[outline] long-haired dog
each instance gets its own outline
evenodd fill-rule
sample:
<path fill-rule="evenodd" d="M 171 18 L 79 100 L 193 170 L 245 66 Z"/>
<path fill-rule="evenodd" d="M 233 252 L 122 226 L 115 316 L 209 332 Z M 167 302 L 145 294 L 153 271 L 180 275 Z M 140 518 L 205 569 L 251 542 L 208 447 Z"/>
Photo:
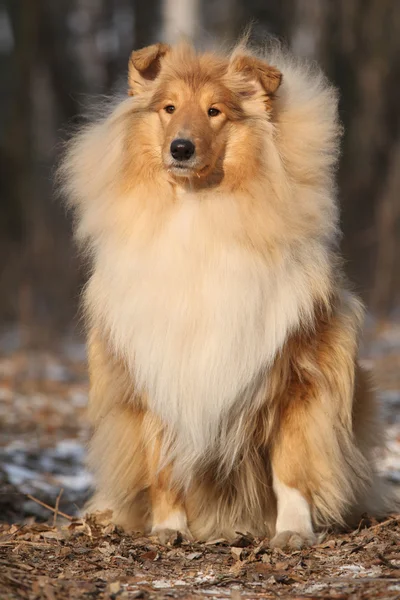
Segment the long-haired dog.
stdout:
<path fill-rule="evenodd" d="M 90 415 L 94 428 L 89 455 L 97 487 L 90 509 L 112 509 L 114 521 L 129 530 L 141 530 L 161 534 L 173 529 L 202 540 L 223 536 L 230 539 L 238 531 L 272 537 L 272 546 L 297 548 L 315 542 L 317 527 L 351 522 L 365 510 L 380 511 L 383 504 L 372 456 L 377 437 L 375 402 L 367 380 L 357 361 L 358 335 L 363 312 L 359 301 L 347 288 L 337 250 L 338 216 L 334 176 L 340 135 L 336 93 L 320 73 L 276 49 L 261 57 L 240 44 L 231 54 L 198 53 L 185 42 L 172 47 L 159 43 L 132 53 L 129 65 L 129 94 L 112 107 L 111 113 L 83 129 L 71 142 L 61 169 L 63 184 L 76 216 L 76 236 L 88 253 L 93 270 L 84 296 L 89 333 Z"/>

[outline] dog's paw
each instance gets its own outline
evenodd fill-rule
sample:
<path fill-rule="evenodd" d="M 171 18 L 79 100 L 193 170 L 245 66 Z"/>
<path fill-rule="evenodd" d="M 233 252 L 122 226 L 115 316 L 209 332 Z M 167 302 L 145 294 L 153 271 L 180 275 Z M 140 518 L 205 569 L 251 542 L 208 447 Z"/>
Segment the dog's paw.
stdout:
<path fill-rule="evenodd" d="M 275 535 L 270 544 L 271 548 L 277 548 L 284 549 L 297 550 L 314 545 L 317 541 L 316 535 L 311 532 L 306 534 L 304 534 L 289 530 L 285 530 Z"/>
<path fill-rule="evenodd" d="M 185 529 L 181 531 L 173 529 L 163 528 L 153 528 L 150 535 L 156 536 L 162 545 L 177 546 L 181 545 L 182 541 L 190 541 L 193 539 L 189 531 Z"/>
<path fill-rule="evenodd" d="M 175 510 L 170 512 L 166 518 L 154 522 L 150 535 L 158 537 L 161 544 L 166 545 L 172 545 L 177 546 L 181 544 L 184 539 L 189 541 L 193 539 L 188 527 L 186 513 L 182 510 Z"/>

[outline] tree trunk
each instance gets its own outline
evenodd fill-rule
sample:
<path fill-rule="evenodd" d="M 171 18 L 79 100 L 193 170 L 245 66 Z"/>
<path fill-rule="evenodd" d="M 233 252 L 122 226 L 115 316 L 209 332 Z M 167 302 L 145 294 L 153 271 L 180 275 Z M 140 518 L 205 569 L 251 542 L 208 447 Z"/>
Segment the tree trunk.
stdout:
<path fill-rule="evenodd" d="M 162 39 L 167 43 L 173 43 L 179 40 L 181 36 L 187 36 L 191 41 L 196 42 L 201 39 L 202 29 L 200 19 L 200 0 L 163 0 L 162 8 L 163 26 L 163 32 Z"/>

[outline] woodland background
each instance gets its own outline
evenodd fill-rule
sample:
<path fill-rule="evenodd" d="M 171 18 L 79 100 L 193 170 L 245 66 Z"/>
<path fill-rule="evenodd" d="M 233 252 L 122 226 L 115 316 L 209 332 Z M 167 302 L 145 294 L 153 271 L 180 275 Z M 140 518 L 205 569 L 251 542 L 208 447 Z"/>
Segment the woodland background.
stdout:
<path fill-rule="evenodd" d="M 379 471 L 392 488 L 400 490 L 400 2 L 395 0 L 5 0 L 0 0 L 0 533 L 0 596 L 1 600 L 144 599 L 155 600 L 175 598 L 266 599 L 398 599 L 400 591 L 400 514 L 379 523 L 365 515 L 355 531 L 328 535 L 319 546 L 291 554 L 269 549 L 268 542 L 240 535 L 231 546 L 221 539 L 210 545 L 181 542 L 162 548 L 155 539 L 125 535 L 105 519 L 77 518 L 91 492 L 92 478 L 84 462 L 90 430 L 86 417 L 88 387 L 85 351 L 80 334 L 78 303 L 85 274 L 71 242 L 71 223 L 54 188 L 54 173 L 64 142 L 94 99 L 126 85 L 127 62 L 131 50 L 156 41 L 172 42 L 183 32 L 201 46 L 220 41 L 229 44 L 253 21 L 253 39 L 262 43 L 269 34 L 279 38 L 298 54 L 319 62 L 341 92 L 340 113 L 345 129 L 338 180 L 344 235 L 342 245 L 347 271 L 368 306 L 369 324 L 361 352 L 362 364 L 374 372 L 388 447 L 378 458 Z"/>
<path fill-rule="evenodd" d="M 2 93 L 0 99 L 0 327 L 5 328 L 16 322 L 26 344 L 46 343 L 57 333 L 69 331 L 76 320 L 79 291 L 84 279 L 71 243 L 71 225 L 54 190 L 54 171 L 63 141 L 94 97 L 111 92 L 125 81 L 128 56 L 132 49 L 157 41 L 173 41 L 182 32 L 203 45 L 215 40 L 231 42 L 253 21 L 253 38 L 262 42 L 270 34 L 282 40 L 296 53 L 318 61 L 341 93 L 340 114 L 346 130 L 338 178 L 344 235 L 342 245 L 349 274 L 374 316 L 383 319 L 398 317 L 400 276 L 400 4 L 391 0 L 188 0 L 7 0 L 0 7 L 0 73 Z"/>

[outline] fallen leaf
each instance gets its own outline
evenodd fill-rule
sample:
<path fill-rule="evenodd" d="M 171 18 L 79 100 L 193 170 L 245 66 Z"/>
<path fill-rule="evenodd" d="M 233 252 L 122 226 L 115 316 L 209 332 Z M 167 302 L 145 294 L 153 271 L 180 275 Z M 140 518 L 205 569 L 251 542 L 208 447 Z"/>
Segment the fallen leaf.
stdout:
<path fill-rule="evenodd" d="M 157 552 L 153 550 L 154 551 L 149 551 L 144 553 L 140 555 L 140 559 L 147 560 L 155 560 L 158 554 Z"/>
<path fill-rule="evenodd" d="M 336 547 L 336 543 L 335 540 L 330 540 L 320 545 L 321 547 L 325 549 L 328 548 L 332 549 Z"/>
<path fill-rule="evenodd" d="M 116 581 L 109 584 L 109 590 L 110 594 L 117 594 L 121 589 L 121 585 L 119 581 Z"/>
<path fill-rule="evenodd" d="M 199 558 L 203 555 L 202 554 L 201 552 L 194 552 L 187 555 L 186 556 L 187 559 L 190 560 L 194 560 Z"/>
<path fill-rule="evenodd" d="M 239 547 L 231 547 L 231 553 L 233 557 L 237 560 L 241 560 L 242 559 L 243 549 Z"/>

